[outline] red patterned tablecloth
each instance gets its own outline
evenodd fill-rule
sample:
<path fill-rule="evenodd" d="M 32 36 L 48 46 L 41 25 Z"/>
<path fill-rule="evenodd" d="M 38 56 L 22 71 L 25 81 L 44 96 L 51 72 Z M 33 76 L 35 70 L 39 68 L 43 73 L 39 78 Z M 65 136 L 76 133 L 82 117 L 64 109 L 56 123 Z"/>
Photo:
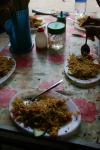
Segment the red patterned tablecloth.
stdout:
<path fill-rule="evenodd" d="M 67 56 L 73 52 L 75 53 L 79 53 L 80 51 L 79 49 L 84 42 L 85 38 L 74 37 L 73 38 L 72 33 L 81 33 L 79 34 L 84 35 L 86 34 L 82 32 L 75 29 L 73 25 L 73 22 L 67 19 L 66 30 L 66 48 L 58 52 L 50 51 L 41 52 L 37 51 L 34 44 L 33 50 L 29 53 L 24 55 L 18 56 L 14 56 L 16 61 L 16 69 L 14 73 L 9 80 L 8 80 L 2 85 L 0 85 L 0 127 L 5 126 L 12 128 L 14 127 L 9 117 L 9 113 L 8 108 L 9 102 L 14 95 L 22 89 L 33 88 L 47 89 L 48 87 L 57 81 L 62 78 L 64 79 L 64 82 L 53 90 L 58 91 L 62 91 L 62 93 L 66 94 L 67 97 L 71 97 L 76 104 L 79 108 L 82 116 L 82 120 L 79 131 L 78 132 L 75 136 L 72 136 L 70 140 L 77 143 L 83 142 L 82 143 L 98 144 L 100 147 L 100 83 L 97 84 L 91 87 L 85 88 L 81 88 L 73 84 L 65 77 L 64 70 L 64 64 L 67 58 Z M 88 41 L 90 45 L 91 49 L 91 53 L 95 53 L 96 51 L 97 46 L 96 46 L 95 42 Z M 8 48 L 4 48 L 0 53 L 0 55 L 12 56 L 12 54 L 10 53 Z M 52 16 L 51 18 L 47 16 L 43 19 L 48 22 L 52 20 Z M 34 33 L 32 36 L 34 42 Z M 63 138 L 62 136 L 62 140 L 67 140 Z"/>

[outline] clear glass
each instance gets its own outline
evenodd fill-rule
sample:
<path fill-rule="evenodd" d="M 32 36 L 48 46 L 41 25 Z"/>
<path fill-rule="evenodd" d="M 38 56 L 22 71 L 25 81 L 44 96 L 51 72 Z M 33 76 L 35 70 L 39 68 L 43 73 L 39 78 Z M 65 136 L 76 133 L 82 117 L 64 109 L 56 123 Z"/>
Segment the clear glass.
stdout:
<path fill-rule="evenodd" d="M 58 50 L 62 49 L 65 45 L 65 33 L 59 34 L 52 34 L 48 33 L 48 48 L 56 50 Z"/>
<path fill-rule="evenodd" d="M 86 12 L 87 0 L 75 0 L 75 13 L 77 17 L 81 17 L 85 15 Z"/>

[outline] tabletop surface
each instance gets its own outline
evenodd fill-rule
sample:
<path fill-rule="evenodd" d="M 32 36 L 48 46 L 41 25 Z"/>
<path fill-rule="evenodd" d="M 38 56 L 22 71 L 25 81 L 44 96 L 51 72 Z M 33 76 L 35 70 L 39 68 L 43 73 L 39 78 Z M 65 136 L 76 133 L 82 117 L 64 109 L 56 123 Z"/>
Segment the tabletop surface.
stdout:
<path fill-rule="evenodd" d="M 9 80 L 7 80 L 4 84 L 0 85 L 0 130 L 7 130 L 20 133 L 20 130 L 16 128 L 10 118 L 8 108 L 9 103 L 12 97 L 18 92 L 22 89 L 30 89 L 30 88 L 34 89 L 38 88 L 44 90 L 46 89 L 54 83 L 59 80 L 63 78 L 64 82 L 54 89 L 54 91 L 57 91 L 65 95 L 67 98 L 70 97 L 80 109 L 82 120 L 81 124 L 76 134 L 72 136 L 68 139 L 68 138 L 63 137 L 59 140 L 66 143 L 67 141 L 73 143 L 84 145 L 95 148 L 100 149 L 100 82 L 97 83 L 97 84 L 90 87 L 80 87 L 74 84 L 67 79 L 64 73 L 64 62 L 65 64 L 67 57 L 72 53 L 76 53 L 74 54 L 80 53 L 80 48 L 82 44 L 83 44 L 85 40 L 84 35 L 85 37 L 85 33 L 78 30 L 74 27 L 74 22 L 67 18 L 66 23 L 66 45 L 64 49 L 57 51 L 48 50 L 41 52 L 36 50 L 34 36 L 35 38 L 35 34 L 32 33 L 32 40 L 34 44 L 32 51 L 30 53 L 19 56 L 20 55 L 14 57 L 16 61 L 16 69 L 14 73 Z M 6 33 L 4 33 L 0 35 L 0 55 L 9 56 L 13 56 L 10 52 L 8 46 L 9 48 L 9 39 Z M 93 41 L 88 40 L 91 49 L 91 53 L 93 53 L 93 54 L 97 52 L 97 43 L 96 41 L 92 42 Z M 51 16 L 42 16 L 46 23 L 49 22 L 54 21 L 57 19 Z M 83 35 L 83 37 L 75 37 L 71 34 L 73 33 L 77 33 Z M 73 17 L 73 15 L 69 17 Z"/>
<path fill-rule="evenodd" d="M 30 0 L 30 4 L 29 5 L 30 9 L 30 13 L 31 15 L 31 10 L 35 8 L 43 8 L 43 9 L 45 8 L 46 10 L 50 10 L 50 9 L 58 11 L 64 10 L 65 11 L 72 12 L 74 11 L 75 1 L 73 0 L 54 0 L 56 1 L 52 0 L 48 0 L 48 3 L 47 0 L 40 0 L 42 1 L 38 0 L 33 0 L 35 1 L 31 0 Z M 91 2 L 91 0 L 87 0 L 87 6 L 86 11 L 89 12 L 94 12 L 92 11 L 96 12 L 100 12 L 100 9 L 98 5 L 97 4 L 96 0 L 92 0 Z M 55 5 L 56 4 L 58 5 Z"/>

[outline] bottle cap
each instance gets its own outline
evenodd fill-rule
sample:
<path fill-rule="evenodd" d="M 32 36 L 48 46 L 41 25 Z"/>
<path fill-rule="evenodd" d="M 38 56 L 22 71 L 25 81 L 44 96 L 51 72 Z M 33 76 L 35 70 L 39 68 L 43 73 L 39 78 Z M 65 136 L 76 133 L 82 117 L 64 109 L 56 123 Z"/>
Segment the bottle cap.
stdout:
<path fill-rule="evenodd" d="M 64 13 L 63 12 L 62 10 L 59 15 L 57 17 L 57 21 L 61 22 L 66 23 L 66 18 Z"/>
<path fill-rule="evenodd" d="M 40 27 L 36 30 L 39 32 L 44 32 L 44 28 L 42 27 Z"/>
<path fill-rule="evenodd" d="M 49 23 L 47 27 L 48 31 L 48 33 L 55 34 L 61 34 L 65 32 L 65 24 L 61 22 L 53 22 Z"/>

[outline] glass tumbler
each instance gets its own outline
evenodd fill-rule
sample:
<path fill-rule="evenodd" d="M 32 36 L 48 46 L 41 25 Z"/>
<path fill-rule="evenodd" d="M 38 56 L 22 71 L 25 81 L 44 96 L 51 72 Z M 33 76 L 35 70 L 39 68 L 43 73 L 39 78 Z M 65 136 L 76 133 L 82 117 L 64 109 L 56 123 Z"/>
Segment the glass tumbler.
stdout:
<path fill-rule="evenodd" d="M 85 15 L 86 12 L 87 0 L 75 0 L 75 13 L 77 17 L 81 17 Z"/>

